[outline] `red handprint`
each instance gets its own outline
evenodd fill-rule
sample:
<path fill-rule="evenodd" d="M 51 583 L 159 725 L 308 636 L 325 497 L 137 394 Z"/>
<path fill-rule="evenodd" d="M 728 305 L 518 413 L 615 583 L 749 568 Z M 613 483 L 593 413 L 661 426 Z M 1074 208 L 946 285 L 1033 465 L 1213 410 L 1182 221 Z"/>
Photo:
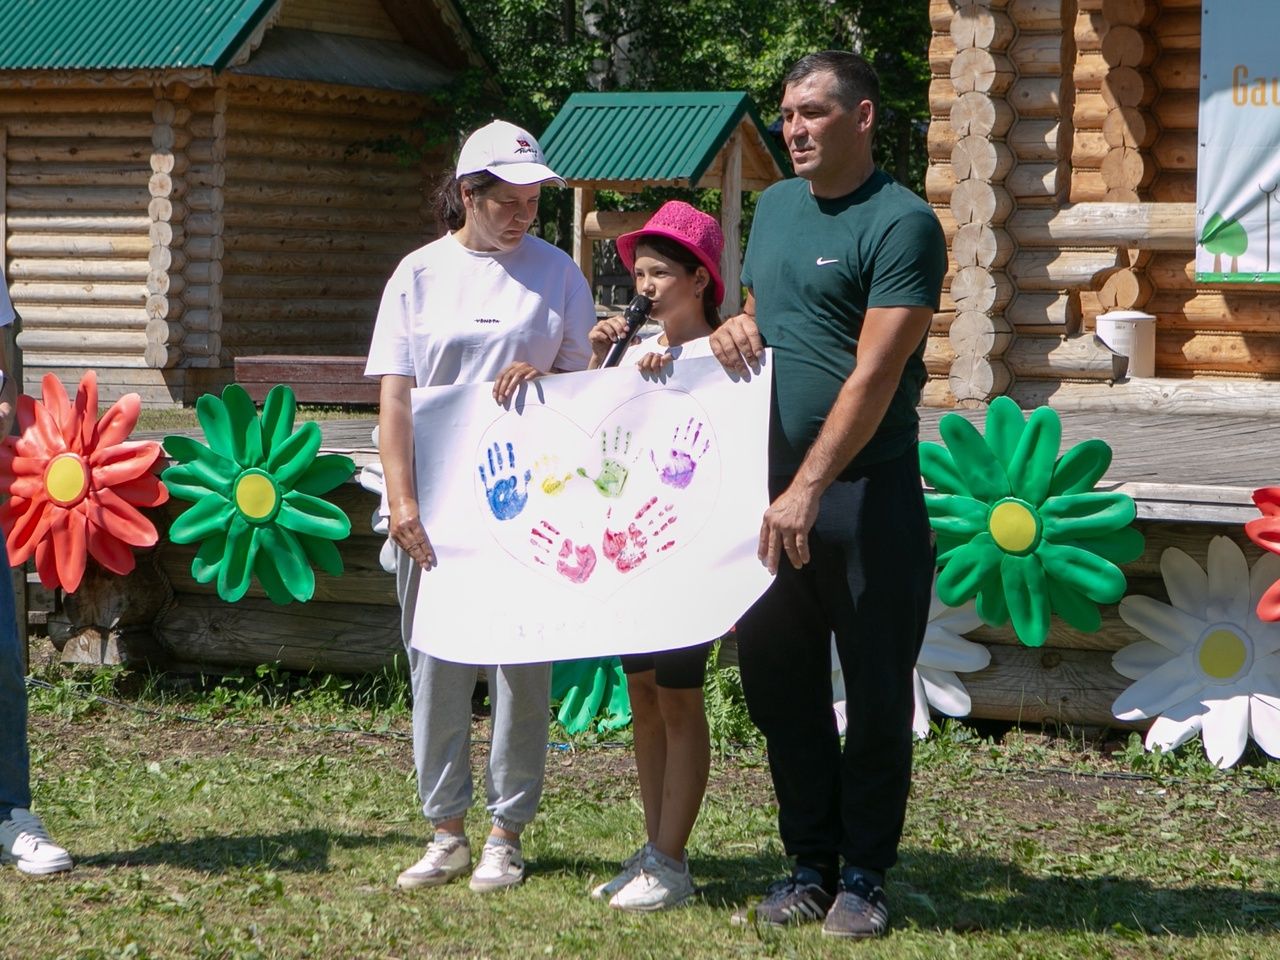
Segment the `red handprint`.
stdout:
<path fill-rule="evenodd" d="M 576 547 L 570 538 L 564 537 L 559 547 L 555 565 L 557 573 L 576 584 L 585 583 L 596 567 L 597 557 L 595 550 L 590 544 Z M 556 540 L 561 538 L 561 532 L 543 519 L 539 525 L 531 529 L 530 543 L 535 548 L 533 557 L 536 562 L 547 566 Z"/>
<path fill-rule="evenodd" d="M 678 520 L 670 503 L 653 512 L 658 497 L 651 497 L 637 512 L 625 530 L 614 531 L 606 527 L 603 537 L 602 550 L 605 556 L 622 573 L 627 573 L 639 566 L 649 555 L 648 549 L 651 541 L 657 541 Z M 654 553 L 666 551 L 675 545 L 675 539 L 668 539 L 652 549 Z"/>

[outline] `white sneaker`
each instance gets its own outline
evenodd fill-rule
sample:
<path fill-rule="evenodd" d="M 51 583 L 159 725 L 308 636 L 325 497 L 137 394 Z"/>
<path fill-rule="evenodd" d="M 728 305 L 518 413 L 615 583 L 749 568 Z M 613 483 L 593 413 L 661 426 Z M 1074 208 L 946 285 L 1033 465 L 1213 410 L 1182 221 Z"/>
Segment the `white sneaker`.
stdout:
<path fill-rule="evenodd" d="M 617 909 L 634 912 L 653 912 L 686 904 L 693 896 L 695 889 L 686 861 L 680 870 L 674 870 L 651 855 L 645 858 L 637 875 L 610 899 L 610 906 Z"/>
<path fill-rule="evenodd" d="M 519 846 L 503 841 L 495 842 L 491 840 L 484 845 L 479 862 L 471 877 L 469 885 L 471 890 L 477 892 L 488 892 L 514 886 L 520 884 L 524 878 L 524 863 Z"/>
<path fill-rule="evenodd" d="M 8 819 L 0 823 L 0 863 L 14 863 L 19 871 L 33 875 L 46 875 L 70 870 L 74 865 L 68 851 L 53 842 L 40 818 L 26 809 L 14 808 Z"/>
<path fill-rule="evenodd" d="M 396 884 L 403 889 L 437 886 L 448 882 L 467 872 L 472 864 L 469 844 L 464 835 L 438 834 L 429 844 L 423 857 L 416 863 L 399 874 Z"/>
<path fill-rule="evenodd" d="M 603 900 L 611 899 L 614 895 L 636 877 L 640 871 L 642 862 L 648 855 L 651 848 L 650 843 L 646 842 L 642 847 L 622 862 L 621 871 L 611 879 L 594 887 L 591 891 L 590 895 L 592 899 Z"/>

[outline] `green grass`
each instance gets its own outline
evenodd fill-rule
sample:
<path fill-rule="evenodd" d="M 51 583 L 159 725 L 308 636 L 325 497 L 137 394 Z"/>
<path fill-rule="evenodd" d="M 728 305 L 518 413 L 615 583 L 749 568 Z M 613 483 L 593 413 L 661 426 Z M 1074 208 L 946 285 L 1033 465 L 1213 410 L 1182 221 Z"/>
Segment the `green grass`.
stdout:
<path fill-rule="evenodd" d="M 416 809 L 403 682 L 395 674 L 357 682 L 289 677 L 265 667 L 257 675 L 206 684 L 113 671 L 94 675 L 46 669 L 32 695 L 31 733 L 39 810 L 79 860 L 70 876 L 41 881 L 0 872 L 0 956 L 17 958 L 198 957 L 655 957 L 1063 958 L 1142 957 L 1264 958 L 1280 955 L 1280 771 L 1259 761 L 1228 774 L 1214 770 L 1191 749 L 1153 760 L 1128 740 L 1102 745 L 1013 731 L 993 740 L 951 723 L 917 748 L 917 771 L 900 864 L 890 877 L 893 936 L 871 945 L 831 942 L 812 927 L 782 931 L 734 928 L 727 921 L 732 908 L 753 898 L 783 869 L 767 768 L 755 749 L 727 750 L 715 760 L 710 791 L 689 852 L 702 895 L 691 908 L 649 917 L 619 915 L 585 894 L 641 841 L 641 816 L 628 748 L 590 739 L 552 746 L 542 813 L 525 834 L 530 880 L 510 893 L 480 898 L 462 884 L 405 894 L 393 887 L 396 873 L 419 856 L 428 832 Z M 483 811 L 477 807 L 469 825 L 474 843 L 483 833 Z"/>
<path fill-rule="evenodd" d="M 161 408 L 157 409 L 145 409 L 141 411 L 136 429 L 141 432 L 198 429 L 198 422 L 194 408 Z M 310 404 L 298 406 L 296 422 L 314 420 L 377 419 L 377 409 L 366 406 L 351 406 Z"/>

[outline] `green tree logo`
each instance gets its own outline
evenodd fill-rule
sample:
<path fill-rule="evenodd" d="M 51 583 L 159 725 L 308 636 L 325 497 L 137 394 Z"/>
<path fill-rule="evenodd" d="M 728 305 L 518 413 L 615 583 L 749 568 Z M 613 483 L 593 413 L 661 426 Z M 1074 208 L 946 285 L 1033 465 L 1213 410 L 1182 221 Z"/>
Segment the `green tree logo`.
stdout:
<path fill-rule="evenodd" d="M 1213 273 L 1222 273 L 1222 258 L 1224 254 L 1231 257 L 1231 272 L 1238 272 L 1238 258 L 1246 251 L 1248 244 L 1247 233 L 1236 219 L 1224 220 L 1221 214 L 1215 213 L 1207 222 L 1199 241 L 1206 251 L 1214 254 Z"/>

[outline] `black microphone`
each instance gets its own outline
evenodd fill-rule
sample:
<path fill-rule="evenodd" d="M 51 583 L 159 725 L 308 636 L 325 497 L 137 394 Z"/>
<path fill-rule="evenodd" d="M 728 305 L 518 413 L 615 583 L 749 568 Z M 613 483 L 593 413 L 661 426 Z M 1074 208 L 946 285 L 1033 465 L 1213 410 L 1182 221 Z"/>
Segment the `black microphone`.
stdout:
<path fill-rule="evenodd" d="M 602 368 L 617 367 L 635 334 L 648 318 L 652 307 L 652 302 L 647 296 L 637 294 L 624 310 L 623 317 L 626 327 L 625 335 L 612 345 L 603 363 Z"/>

